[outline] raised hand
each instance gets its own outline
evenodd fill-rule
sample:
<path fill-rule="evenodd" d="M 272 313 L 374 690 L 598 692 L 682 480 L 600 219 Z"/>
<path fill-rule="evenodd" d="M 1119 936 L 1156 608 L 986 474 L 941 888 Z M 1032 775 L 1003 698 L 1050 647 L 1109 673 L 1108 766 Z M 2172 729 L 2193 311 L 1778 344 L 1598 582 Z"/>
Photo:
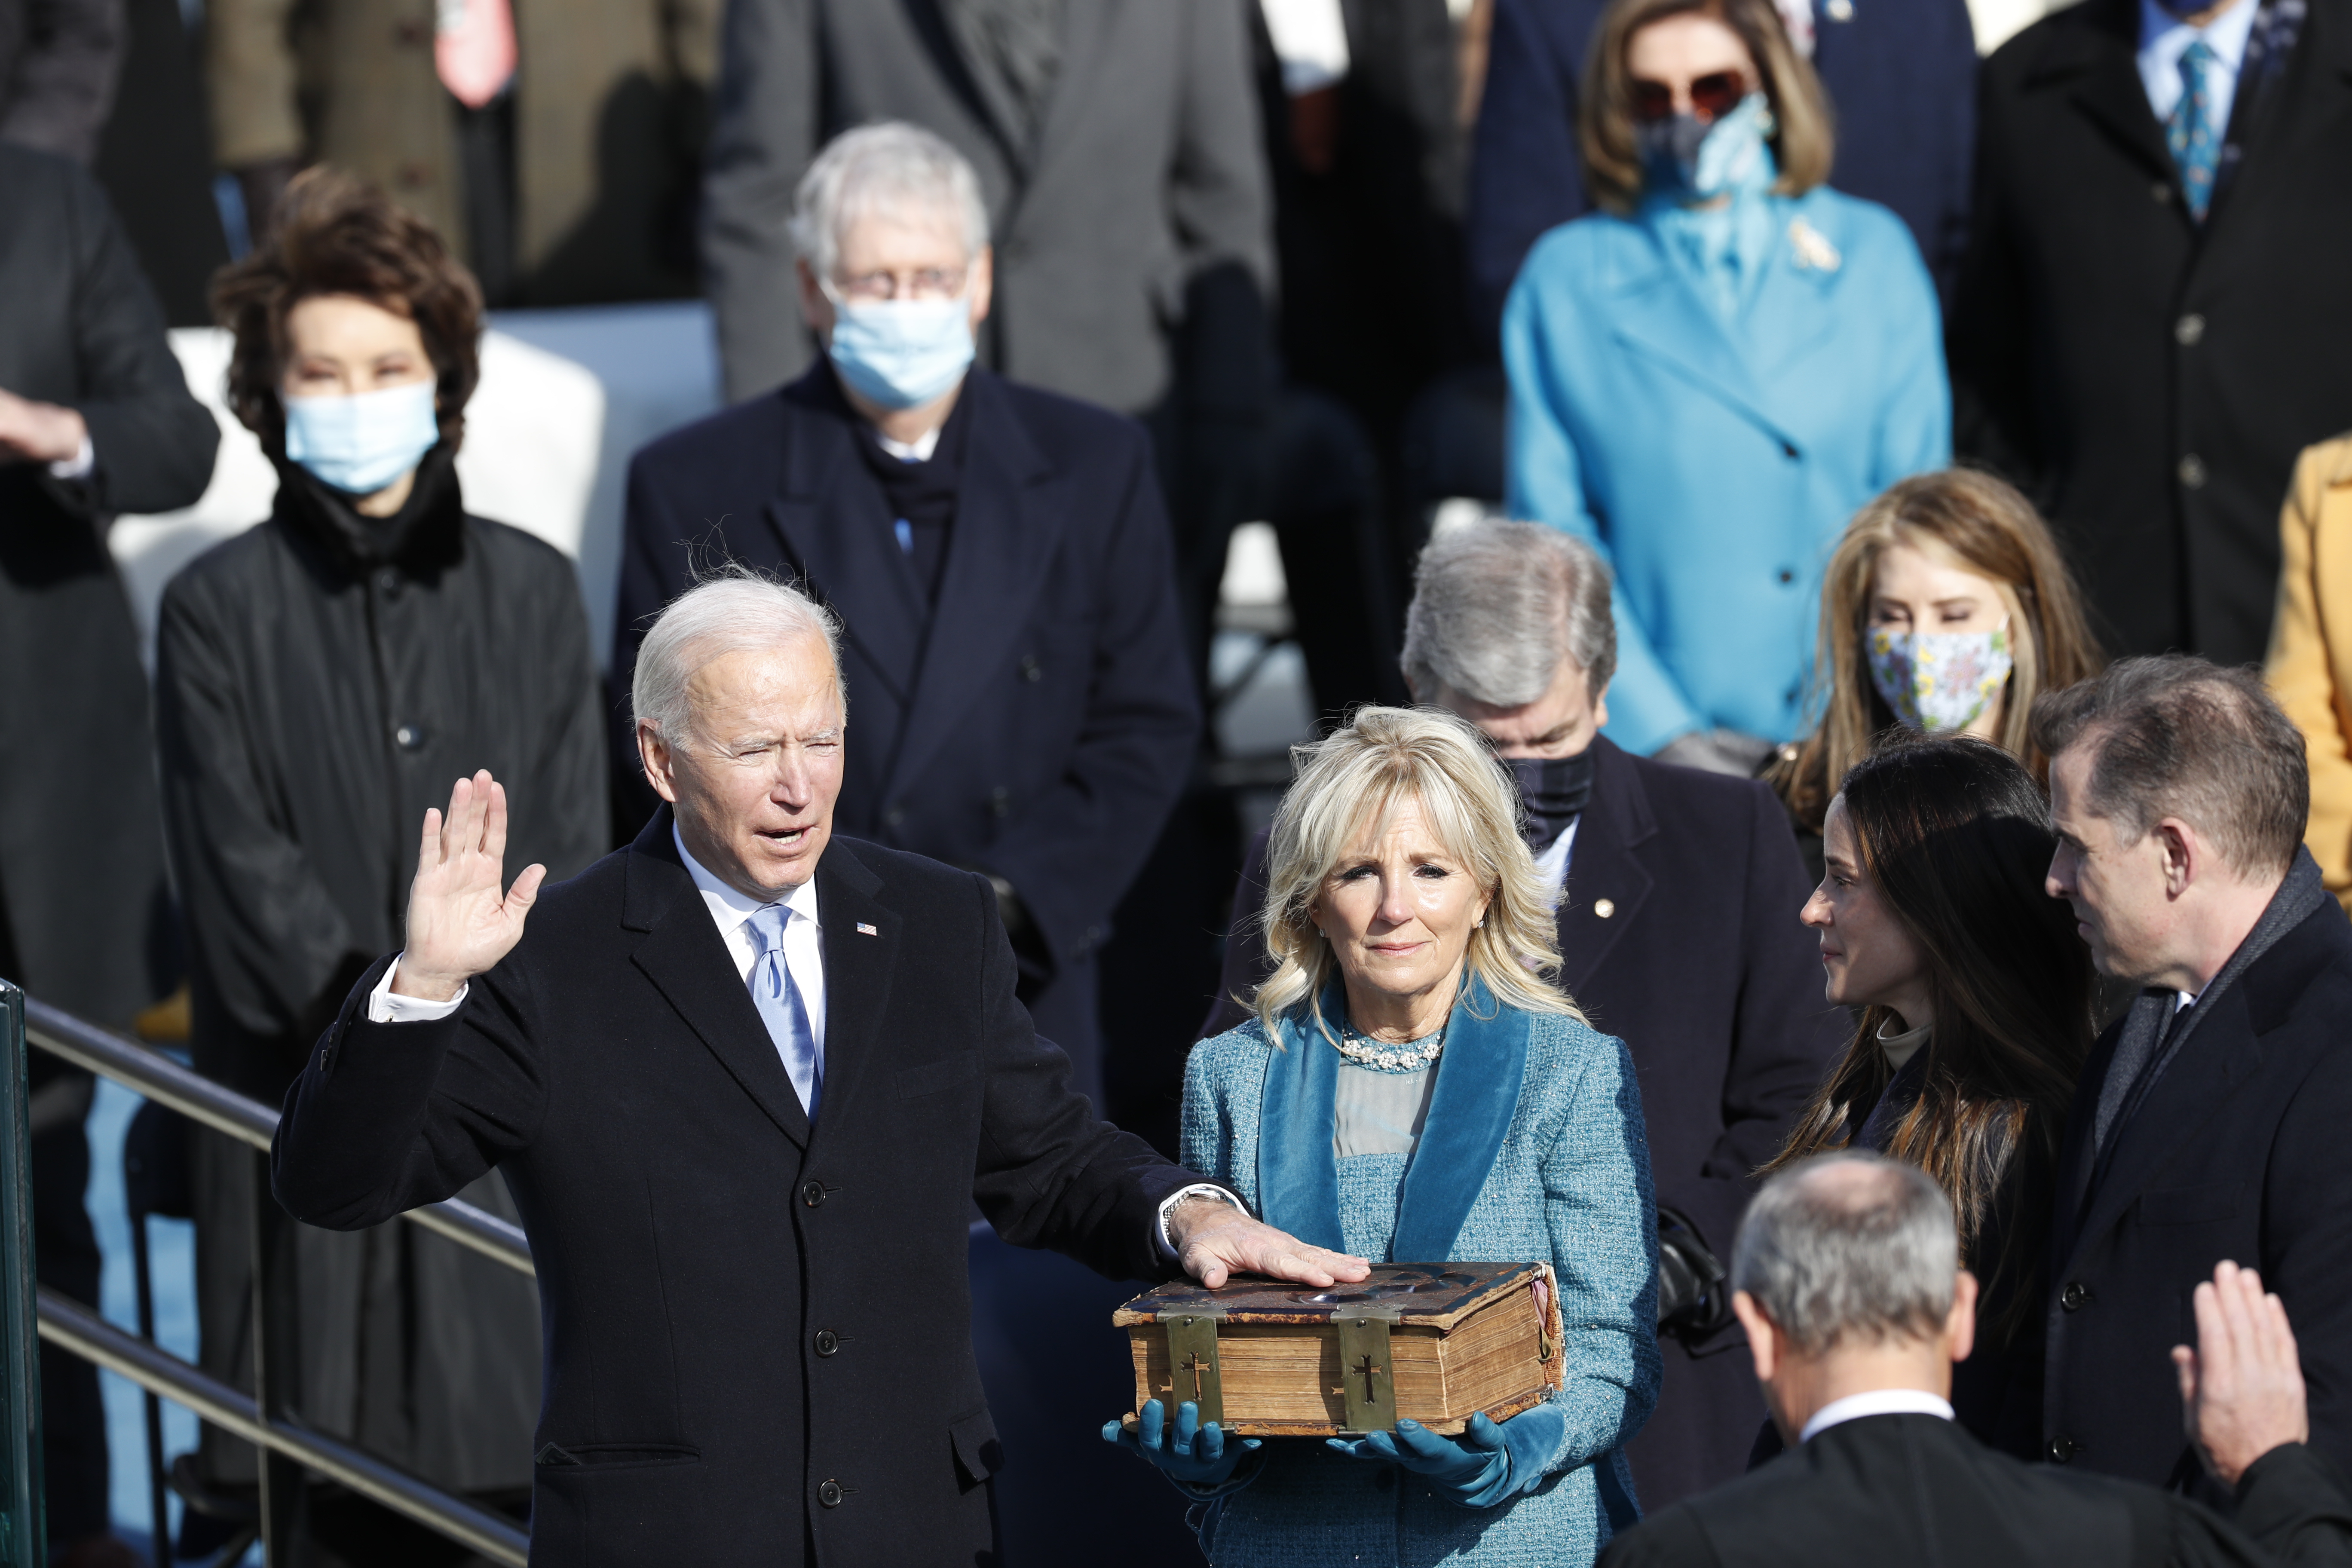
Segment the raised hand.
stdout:
<path fill-rule="evenodd" d="M 408 905 L 406 946 L 390 988 L 396 994 L 440 1002 L 453 999 L 472 977 L 495 966 L 517 943 L 547 868 L 540 864 L 528 866 L 502 895 L 502 862 L 508 831 L 508 811 L 504 790 L 486 770 L 455 784 L 446 813 L 429 808 L 424 819 L 419 862 Z"/>
<path fill-rule="evenodd" d="M 2216 1478 L 2233 1487 L 2252 1463 L 2277 1446 L 2309 1441 L 2307 1405 L 2296 1344 L 2282 1302 L 2275 1294 L 2264 1294 L 2258 1273 L 2225 1260 L 2216 1267 L 2213 1281 L 2197 1285 L 2192 1297 L 2200 1342 L 2196 1349 L 2177 1345 L 2171 1352 L 2178 1373 L 2188 1436 Z"/>
<path fill-rule="evenodd" d="M 1248 1272 L 1318 1287 L 1363 1280 L 1370 1272 L 1366 1259 L 1310 1246 L 1216 1199 L 1194 1198 L 1177 1206 L 1170 1216 L 1170 1232 L 1184 1269 L 1210 1289 L 1222 1288 L 1231 1273 Z"/>

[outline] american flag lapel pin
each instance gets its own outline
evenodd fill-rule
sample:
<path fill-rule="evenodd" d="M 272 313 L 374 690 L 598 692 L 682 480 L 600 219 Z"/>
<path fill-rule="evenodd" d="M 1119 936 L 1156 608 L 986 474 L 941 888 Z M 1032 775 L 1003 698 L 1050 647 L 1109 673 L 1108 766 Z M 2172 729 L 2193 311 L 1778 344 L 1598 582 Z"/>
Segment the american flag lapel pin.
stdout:
<path fill-rule="evenodd" d="M 856 922 L 856 929 L 860 934 L 878 935 L 878 930 L 875 925 L 865 922 Z"/>

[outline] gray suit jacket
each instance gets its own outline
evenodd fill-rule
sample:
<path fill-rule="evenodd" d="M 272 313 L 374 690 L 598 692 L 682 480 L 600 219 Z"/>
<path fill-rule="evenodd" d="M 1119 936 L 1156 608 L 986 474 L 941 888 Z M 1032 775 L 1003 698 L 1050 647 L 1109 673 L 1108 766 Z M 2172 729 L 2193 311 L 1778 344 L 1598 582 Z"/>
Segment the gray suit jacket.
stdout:
<path fill-rule="evenodd" d="M 1265 290 L 1272 283 L 1270 218 L 1243 0 L 1067 0 L 1062 68 L 1034 146 L 989 112 L 955 48 L 937 0 L 729 0 L 721 55 L 721 82 L 707 173 L 703 249 L 708 290 L 716 307 L 729 396 L 739 401 L 799 375 L 814 353 L 797 307 L 787 221 L 795 184 L 818 149 L 836 132 L 880 119 L 910 120 L 944 136 L 975 165 L 988 202 L 996 252 L 996 302 L 984 352 L 993 367 L 1019 381 L 1131 413 L 1157 404 L 1171 379 L 1168 333 L 1181 321 L 1186 283 L 1210 266 L 1237 262 Z"/>

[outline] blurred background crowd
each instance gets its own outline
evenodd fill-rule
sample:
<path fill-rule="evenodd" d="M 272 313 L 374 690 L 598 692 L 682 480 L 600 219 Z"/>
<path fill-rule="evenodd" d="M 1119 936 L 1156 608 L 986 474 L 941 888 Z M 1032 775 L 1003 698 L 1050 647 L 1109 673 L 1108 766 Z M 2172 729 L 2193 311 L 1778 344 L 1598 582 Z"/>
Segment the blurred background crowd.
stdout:
<path fill-rule="evenodd" d="M 1433 703 L 1476 723 L 1510 766 L 1555 889 L 1568 987 L 1635 1049 L 1664 1206 L 1717 1251 L 1848 1032 L 1820 1004 L 1812 938 L 1797 924 L 1836 784 L 1885 728 L 1982 735 L 2044 774 L 2027 710 L 2116 657 L 2183 651 L 2264 671 L 2309 749 L 2311 848 L 2331 892 L 2352 900 L 2352 0 L 0 0 L 0 973 L 274 1105 L 362 968 L 397 944 L 418 819 L 453 778 L 488 765 L 516 799 L 518 852 L 563 878 L 638 833 L 655 803 L 635 762 L 626 691 L 644 621 L 700 574 L 733 564 L 803 581 L 843 615 L 854 735 L 841 829 L 988 874 L 1035 1016 L 1106 1115 L 1173 1152 L 1185 1052 L 1265 970 L 1246 936 L 1287 751 L 1362 703 Z M 528 1283 L 397 1226 L 306 1239 L 305 1417 L 446 1486 L 520 1511 L 530 1488 L 539 1319 Z M 1738 1470 L 1756 1399 L 1718 1320 L 1685 1329 L 1635 1473 L 1662 1503 Z M 1126 1400 L 1108 1286 L 977 1236 L 977 1326 L 1002 1425 L 1066 1421 L 989 1284 L 1045 1298 L 1108 1348 L 1087 1400 Z M 247 1381 L 243 1163 L 197 1139 L 179 1160 L 205 1367 Z M 35 1060 L 42 1280 L 98 1300 L 88 1079 Z M 46 1355 L 50 1531 L 77 1565 L 137 1561 L 109 1516 L 107 1421 L 93 1370 Z M 1193 1560 L 1177 1507 L 1132 1468 L 1076 1502 L 1000 1486 L 1009 1538 L 1118 1523 L 1138 1562 Z M 252 1514 L 252 1450 L 212 1433 L 173 1469 L 184 1555 L 215 1553 Z M 433 1561 L 354 1500 L 332 1561 Z M 468 1197 L 512 1217 L 495 1176 Z"/>

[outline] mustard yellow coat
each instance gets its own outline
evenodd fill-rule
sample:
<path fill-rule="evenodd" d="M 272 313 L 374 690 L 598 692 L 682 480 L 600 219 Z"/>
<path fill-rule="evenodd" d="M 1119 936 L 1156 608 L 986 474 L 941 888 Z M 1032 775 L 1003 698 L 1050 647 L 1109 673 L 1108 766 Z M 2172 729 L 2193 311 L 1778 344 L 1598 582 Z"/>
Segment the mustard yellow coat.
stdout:
<path fill-rule="evenodd" d="M 2308 447 L 2300 454 L 2282 518 L 2282 572 L 2264 677 L 2282 707 L 2305 736 L 2310 772 L 2311 806 L 2305 841 L 2324 872 L 2326 886 L 2352 912 L 2352 434 Z"/>

